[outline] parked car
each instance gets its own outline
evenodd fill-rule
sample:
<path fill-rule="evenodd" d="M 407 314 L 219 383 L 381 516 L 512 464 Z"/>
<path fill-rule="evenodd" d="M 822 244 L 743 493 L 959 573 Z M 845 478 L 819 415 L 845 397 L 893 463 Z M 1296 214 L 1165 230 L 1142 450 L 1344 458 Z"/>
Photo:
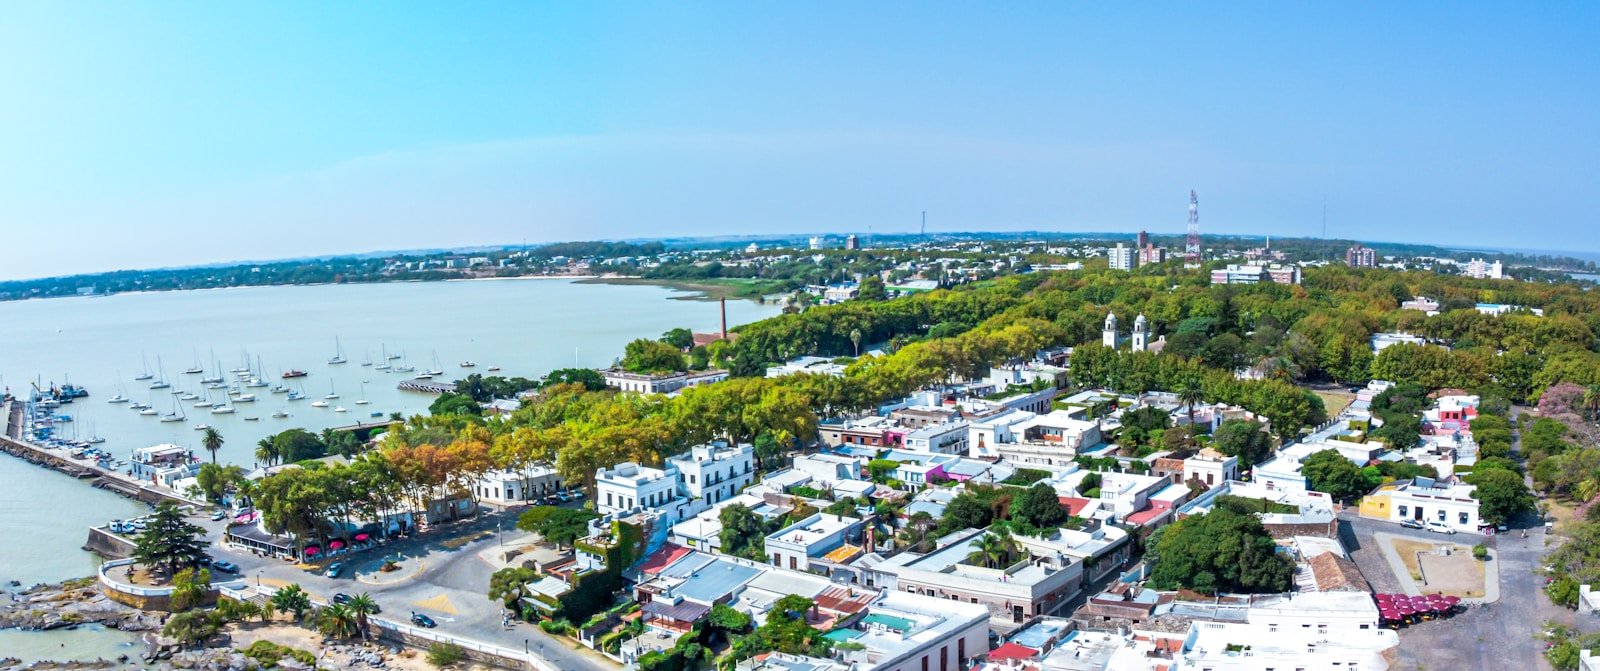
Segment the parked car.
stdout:
<path fill-rule="evenodd" d="M 436 622 L 428 616 L 420 613 L 412 612 L 410 618 L 411 623 L 417 626 L 428 628 L 433 628 L 437 626 Z"/>
<path fill-rule="evenodd" d="M 235 564 L 229 561 L 221 560 L 212 560 L 211 567 L 213 570 L 225 573 L 236 574 L 240 571 L 239 567 Z"/>
<path fill-rule="evenodd" d="M 1443 522 L 1431 521 L 1427 523 L 1426 528 L 1428 531 L 1450 535 L 1456 534 L 1456 529 Z"/>
<path fill-rule="evenodd" d="M 331 602 L 335 604 L 347 604 L 352 599 L 351 595 L 344 593 L 337 593 L 331 598 Z"/>
<path fill-rule="evenodd" d="M 341 562 L 336 562 L 329 565 L 325 573 L 326 576 L 332 578 L 337 578 L 341 576 L 345 565 Z"/>
<path fill-rule="evenodd" d="M 1425 525 L 1421 522 L 1413 519 L 1404 519 L 1399 523 L 1403 527 L 1417 529 L 1423 529 Z"/>
<path fill-rule="evenodd" d="M 222 521 L 227 517 L 225 512 L 219 510 L 213 513 L 210 518 L 213 521 Z"/>
<path fill-rule="evenodd" d="M 572 500 L 572 498 L 570 494 L 564 491 L 556 493 L 560 502 L 568 502 Z"/>
<path fill-rule="evenodd" d="M 583 499 L 585 495 L 584 491 L 580 488 L 573 488 L 575 489 L 569 490 L 569 492 L 573 499 Z"/>

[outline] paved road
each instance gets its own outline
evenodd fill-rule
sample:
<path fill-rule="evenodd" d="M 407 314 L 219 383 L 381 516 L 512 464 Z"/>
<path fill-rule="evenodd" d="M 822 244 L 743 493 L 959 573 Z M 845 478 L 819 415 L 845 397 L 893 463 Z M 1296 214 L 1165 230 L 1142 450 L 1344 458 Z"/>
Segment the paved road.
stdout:
<path fill-rule="evenodd" d="M 424 613 L 438 621 L 438 631 L 512 649 L 526 648 L 556 668 L 568 671 L 612 671 L 619 666 L 601 655 L 564 639 L 550 636 L 531 623 L 516 622 L 510 630 L 501 625 L 505 609 L 485 596 L 493 568 L 477 555 L 497 544 L 496 525 L 503 524 L 510 530 L 516 514 L 487 511 L 477 519 L 437 529 L 420 538 L 407 539 L 342 559 L 348 571 L 338 579 L 325 576 L 325 566 L 308 570 L 291 563 L 261 557 L 235 549 L 213 548 L 213 554 L 241 565 L 240 575 L 252 584 L 275 586 L 297 583 L 315 598 L 325 600 L 337 593 L 370 593 L 383 610 L 382 616 L 405 623 L 411 611 Z M 398 558 L 403 570 L 390 574 L 379 573 L 375 567 L 386 557 Z M 205 520 L 202 524 L 219 536 L 222 523 Z M 509 531 L 507 539 L 521 532 Z"/>
<path fill-rule="evenodd" d="M 1550 668 L 1543 656 L 1544 642 L 1536 638 L 1547 620 L 1572 626 L 1578 618 L 1574 612 L 1552 604 L 1542 593 L 1544 578 L 1533 572 L 1543 564 L 1547 538 L 1540 522 L 1531 518 L 1519 520 L 1511 531 L 1485 540 L 1496 552 L 1500 583 L 1500 600 L 1496 603 L 1470 607 L 1467 612 L 1449 619 L 1413 625 L 1402 630 L 1397 671 L 1416 671 L 1445 669 L 1469 671 L 1533 670 Z M 1375 591 L 1397 593 L 1402 589 L 1372 536 L 1378 532 L 1438 541 L 1438 535 L 1389 523 L 1359 519 L 1352 510 L 1340 515 L 1340 537 Z M 1580 624 L 1585 631 L 1594 630 L 1600 622 L 1585 618 Z M 1528 528 L 1528 538 L 1520 538 L 1520 528 Z M 1470 539 L 1457 535 L 1451 538 L 1465 543 Z M 1521 448 L 1517 437 L 1513 450 Z"/>

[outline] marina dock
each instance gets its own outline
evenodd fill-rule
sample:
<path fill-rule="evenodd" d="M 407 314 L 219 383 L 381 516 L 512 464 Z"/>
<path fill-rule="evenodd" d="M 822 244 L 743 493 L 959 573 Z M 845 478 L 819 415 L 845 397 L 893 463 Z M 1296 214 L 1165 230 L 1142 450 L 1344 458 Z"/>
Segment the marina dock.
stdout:
<path fill-rule="evenodd" d="M 23 410 L 21 402 L 7 401 L 0 408 L 0 412 L 6 419 L 4 435 L 0 437 L 0 450 L 30 463 L 51 469 L 82 480 L 92 480 L 91 485 L 148 503 L 156 503 L 166 500 L 182 505 L 194 503 L 170 492 L 136 480 L 122 473 L 93 464 L 74 460 L 56 450 L 50 450 L 30 443 L 23 436 Z"/>

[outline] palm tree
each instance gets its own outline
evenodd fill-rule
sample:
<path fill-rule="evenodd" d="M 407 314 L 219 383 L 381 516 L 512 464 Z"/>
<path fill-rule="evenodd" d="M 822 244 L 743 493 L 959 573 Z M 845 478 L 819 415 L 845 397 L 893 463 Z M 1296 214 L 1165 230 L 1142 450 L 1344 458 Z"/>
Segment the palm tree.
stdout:
<path fill-rule="evenodd" d="M 1197 434 L 1195 423 L 1195 404 L 1204 401 L 1204 392 L 1201 378 L 1197 375 L 1188 375 L 1181 381 L 1176 393 L 1179 401 L 1187 406 L 1189 439 L 1192 444 Z"/>
<path fill-rule="evenodd" d="M 1591 419 L 1600 418 L 1600 385 L 1590 385 L 1585 390 L 1582 402 L 1583 407 L 1587 410 Z"/>
<path fill-rule="evenodd" d="M 989 532 L 978 538 L 974 545 L 974 550 L 968 557 L 968 561 L 976 561 L 989 568 L 999 568 L 1004 565 L 1009 557 L 1011 549 L 1011 543 L 1009 539 L 994 532 Z"/>
<path fill-rule="evenodd" d="M 863 336 L 862 332 L 858 329 L 852 329 L 849 336 L 854 346 L 855 356 L 859 358 L 859 349 Z"/>
<path fill-rule="evenodd" d="M 310 606 L 309 597 L 298 584 L 290 584 L 278 590 L 272 597 L 271 602 L 277 611 L 293 613 L 297 621 L 303 619 Z"/>
<path fill-rule="evenodd" d="M 369 631 L 368 616 L 378 612 L 378 606 L 373 598 L 367 593 L 363 592 L 350 598 L 344 605 L 355 614 L 361 637 L 365 639 L 368 635 Z"/>
<path fill-rule="evenodd" d="M 317 616 L 317 627 L 321 632 L 330 637 L 342 639 L 355 637 L 358 632 L 358 617 L 352 609 L 342 604 L 332 604 L 320 611 Z"/>
<path fill-rule="evenodd" d="M 220 433 L 213 428 L 207 427 L 203 433 L 202 438 L 202 444 L 205 449 L 210 452 L 213 464 L 216 464 L 216 452 L 224 445 L 224 440 Z"/>
<path fill-rule="evenodd" d="M 258 441 L 255 453 L 255 457 L 257 461 L 269 466 L 275 465 L 278 461 L 280 456 L 275 443 L 271 437 L 267 437 Z"/>

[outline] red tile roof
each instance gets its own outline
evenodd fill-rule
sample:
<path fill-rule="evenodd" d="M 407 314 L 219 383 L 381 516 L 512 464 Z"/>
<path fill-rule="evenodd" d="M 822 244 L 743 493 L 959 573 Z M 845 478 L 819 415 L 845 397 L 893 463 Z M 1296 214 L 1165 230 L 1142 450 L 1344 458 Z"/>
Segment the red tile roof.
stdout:
<path fill-rule="evenodd" d="M 667 543 L 638 566 L 637 571 L 643 575 L 651 575 L 664 569 L 685 556 L 693 552 L 693 550 L 679 545 Z"/>

